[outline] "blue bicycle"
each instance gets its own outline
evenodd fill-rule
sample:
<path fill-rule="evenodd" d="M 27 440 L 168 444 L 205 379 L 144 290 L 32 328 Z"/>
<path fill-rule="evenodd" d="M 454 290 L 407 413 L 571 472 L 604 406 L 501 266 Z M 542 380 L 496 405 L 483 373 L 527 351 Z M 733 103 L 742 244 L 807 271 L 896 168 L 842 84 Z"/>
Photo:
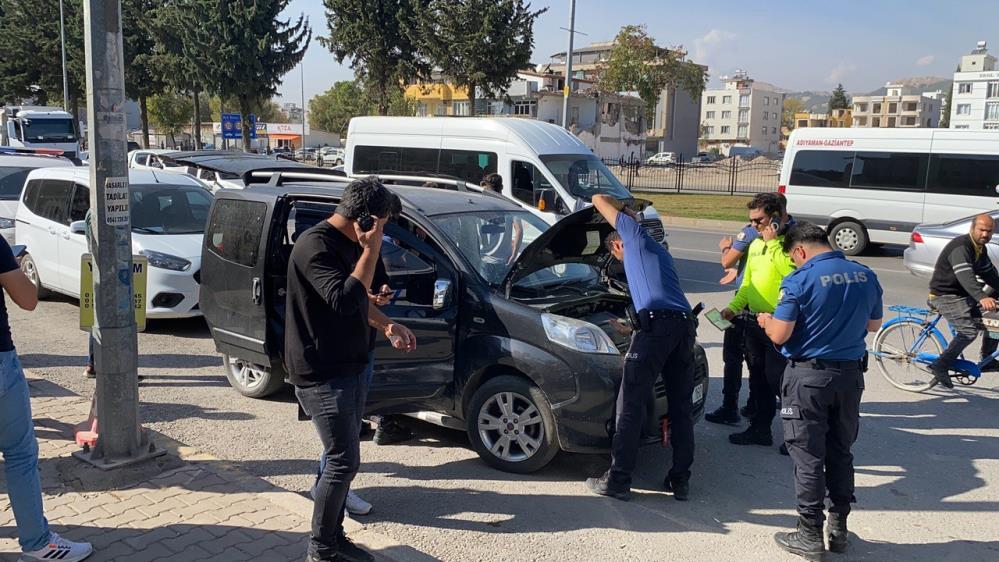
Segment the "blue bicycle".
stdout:
<path fill-rule="evenodd" d="M 943 317 L 937 312 L 929 309 L 895 305 L 887 307 L 889 311 L 896 312 L 897 316 L 886 322 L 875 336 L 871 354 L 883 376 L 895 387 L 912 392 L 924 392 L 937 384 L 929 368 L 948 345 L 948 341 L 938 325 Z M 978 363 L 962 358 L 958 359 L 951 368 L 951 379 L 963 385 L 974 385 L 982 375 L 982 367 L 998 357 L 999 350 Z M 999 338 L 999 329 L 989 326 L 987 337 Z M 955 332 L 950 328 L 949 332 L 952 338 Z"/>

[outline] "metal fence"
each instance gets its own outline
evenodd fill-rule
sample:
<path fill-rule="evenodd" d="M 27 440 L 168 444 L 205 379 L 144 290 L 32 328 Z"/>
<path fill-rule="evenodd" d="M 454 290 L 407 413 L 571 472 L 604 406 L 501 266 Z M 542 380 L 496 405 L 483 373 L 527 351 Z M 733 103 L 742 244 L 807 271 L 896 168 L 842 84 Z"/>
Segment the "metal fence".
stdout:
<path fill-rule="evenodd" d="M 710 162 L 686 163 L 681 155 L 677 163 L 663 164 L 647 164 L 637 159 L 623 159 L 605 160 L 603 161 L 625 186 L 634 191 L 693 193 L 752 194 L 778 190 L 781 161 L 760 157 L 744 160 L 738 156 Z"/>

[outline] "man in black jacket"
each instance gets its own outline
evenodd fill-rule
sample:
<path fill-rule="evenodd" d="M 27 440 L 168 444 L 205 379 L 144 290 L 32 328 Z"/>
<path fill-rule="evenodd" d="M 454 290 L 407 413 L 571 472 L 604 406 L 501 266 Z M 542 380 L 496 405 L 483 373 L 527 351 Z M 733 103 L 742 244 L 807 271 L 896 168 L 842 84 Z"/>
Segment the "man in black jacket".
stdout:
<path fill-rule="evenodd" d="M 374 329 L 381 330 L 397 349 L 413 350 L 416 344 L 413 334 L 381 313 L 369 297 L 379 258 L 384 226 L 391 212 L 392 195 L 375 177 L 353 181 L 346 189 L 334 215 L 303 233 L 295 243 L 289 262 L 287 282 L 285 357 L 290 381 L 295 385 L 298 400 L 315 425 L 324 449 L 325 465 L 314 492 L 315 500 L 308 560 L 374 560 L 370 555 L 345 538 L 342 528 L 344 505 L 352 480 L 360 465 L 359 426 L 366 393 L 365 371 L 369 368 Z"/>
<path fill-rule="evenodd" d="M 989 258 L 985 245 L 990 241 L 995 228 L 995 221 L 987 213 L 974 217 L 970 234 L 957 237 L 945 246 L 938 259 L 930 283 L 929 305 L 939 311 L 956 332 L 947 348 L 930 367 L 937 382 L 948 388 L 954 388 L 948 372 L 954 360 L 972 343 L 983 329 L 982 320 L 982 311 L 996 311 L 997 301 L 986 293 L 980 278 L 993 289 L 999 289 L 999 274 Z M 996 340 L 985 337 L 982 346 L 982 359 L 988 357 L 996 348 Z"/>

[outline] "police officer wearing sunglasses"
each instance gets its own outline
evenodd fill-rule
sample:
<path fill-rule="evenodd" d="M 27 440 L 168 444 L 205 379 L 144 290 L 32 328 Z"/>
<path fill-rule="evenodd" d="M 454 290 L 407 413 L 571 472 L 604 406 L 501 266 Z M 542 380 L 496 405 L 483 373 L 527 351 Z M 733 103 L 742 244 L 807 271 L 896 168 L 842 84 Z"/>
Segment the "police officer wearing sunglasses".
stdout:
<path fill-rule="evenodd" d="M 784 279 L 774 314 L 758 314 L 759 325 L 789 360 L 783 379 L 781 391 L 785 442 L 794 464 L 794 483 L 799 515 L 797 531 L 777 534 L 774 540 L 785 550 L 812 560 L 820 560 L 825 550 L 822 531 L 827 490 L 830 501 L 828 533 L 830 552 L 844 552 L 847 545 L 847 517 L 854 501 L 854 469 L 851 448 L 859 431 L 859 407 L 864 386 L 863 373 L 867 334 L 879 329 L 882 319 L 882 289 L 874 272 L 864 266 L 846 259 L 842 253 L 831 249 L 824 229 L 809 223 L 799 223 L 788 231 L 782 244 L 798 268 Z"/>

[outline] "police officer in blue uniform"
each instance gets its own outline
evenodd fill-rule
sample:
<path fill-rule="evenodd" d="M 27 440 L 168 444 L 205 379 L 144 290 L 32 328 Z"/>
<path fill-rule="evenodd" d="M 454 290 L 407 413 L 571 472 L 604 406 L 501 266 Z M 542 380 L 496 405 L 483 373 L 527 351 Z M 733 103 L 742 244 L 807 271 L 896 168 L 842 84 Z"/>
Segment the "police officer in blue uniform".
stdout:
<path fill-rule="evenodd" d="M 636 464 L 639 442 L 657 377 L 662 376 L 668 398 L 671 443 L 673 450 L 673 462 L 664 483 L 678 501 L 688 500 L 689 480 L 694 451 L 693 412 L 694 363 L 693 350 L 696 329 L 690 306 L 681 288 L 672 257 L 668 251 L 651 237 L 639 223 L 631 210 L 624 208 L 620 200 L 597 194 L 592 199 L 593 205 L 616 230 L 604 239 L 610 253 L 623 263 L 632 300 L 639 319 L 625 360 L 624 371 L 618 396 L 616 427 L 612 442 L 612 466 L 602 477 L 587 479 L 587 485 L 594 493 L 622 500 L 629 500 L 632 474 Z"/>
<path fill-rule="evenodd" d="M 859 406 L 864 387 L 865 337 L 880 328 L 882 316 L 882 289 L 874 272 L 831 249 L 825 231 L 811 223 L 799 223 L 789 230 L 783 244 L 798 268 L 783 280 L 779 302 L 773 314 L 760 314 L 757 321 L 775 344 L 783 345 L 782 353 L 789 359 L 781 390 L 785 442 L 794 463 L 794 477 L 799 516 L 797 532 L 777 533 L 774 540 L 785 550 L 812 560 L 820 560 L 825 552 L 822 529 L 827 491 L 831 502 L 828 531 L 830 552 L 843 552 L 847 545 L 847 516 L 855 499 L 853 457 L 851 449 L 859 431 Z"/>

